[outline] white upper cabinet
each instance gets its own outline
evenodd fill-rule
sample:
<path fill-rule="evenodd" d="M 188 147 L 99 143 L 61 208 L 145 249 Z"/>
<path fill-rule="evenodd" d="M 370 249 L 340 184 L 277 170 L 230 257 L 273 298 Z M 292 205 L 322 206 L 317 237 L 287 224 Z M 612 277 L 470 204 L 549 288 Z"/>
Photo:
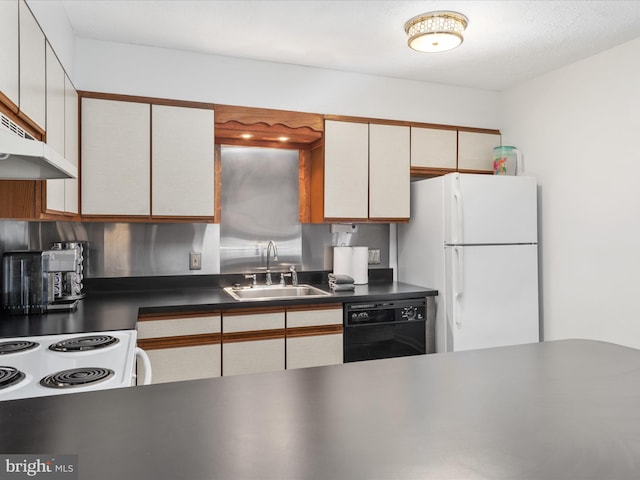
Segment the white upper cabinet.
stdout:
<path fill-rule="evenodd" d="M 152 214 L 159 216 L 214 216 L 214 110 L 158 105 L 152 105 Z"/>
<path fill-rule="evenodd" d="M 19 61 L 20 75 L 20 91 L 19 110 L 38 126 L 44 130 L 46 122 L 45 114 L 46 106 L 46 68 L 45 37 L 38 24 L 23 0 L 19 2 L 19 23 L 20 55 Z"/>
<path fill-rule="evenodd" d="M 47 142 L 77 168 L 78 165 L 78 97 L 77 92 L 57 61 L 52 51 L 47 47 Z M 46 209 L 49 213 L 55 211 L 75 214 L 79 213 L 78 202 L 79 204 L 78 179 L 57 179 L 46 181 Z M 57 81 L 62 73 L 62 82 Z"/>
<path fill-rule="evenodd" d="M 458 170 L 465 170 L 493 171 L 493 148 L 501 144 L 501 136 L 497 134 L 476 132 L 458 131 Z"/>
<path fill-rule="evenodd" d="M 81 155 L 82 215 L 150 215 L 150 104 L 87 98 L 83 98 L 81 123 L 82 137 Z"/>
<path fill-rule="evenodd" d="M 369 218 L 375 219 L 410 218 L 410 127 L 391 125 L 369 124 Z"/>
<path fill-rule="evenodd" d="M 78 95 L 73 85 L 65 74 L 65 147 L 64 154 L 66 159 L 71 162 L 74 166 L 78 166 L 79 141 L 78 108 Z M 79 214 L 79 179 L 65 179 L 65 211 L 69 213 Z"/>
<path fill-rule="evenodd" d="M 325 164 L 324 214 L 325 218 L 368 218 L 368 190 L 369 186 L 368 171 L 369 156 L 368 123 L 354 123 L 326 120 L 325 125 Z"/>
<path fill-rule="evenodd" d="M 326 120 L 325 125 L 325 154 L 324 218 L 367 219 L 380 219 L 409 218 L 410 147 L 410 127 L 400 126 L 334 121 Z"/>
<path fill-rule="evenodd" d="M 0 91 L 5 99 L 12 103 L 16 110 L 19 102 L 19 40 L 18 17 L 19 4 L 17 0 L 4 0 L 0 2 Z"/>
<path fill-rule="evenodd" d="M 65 73 L 49 44 L 46 43 L 46 74 L 47 78 L 46 91 L 46 142 L 52 149 L 61 155 L 65 156 Z M 47 210 L 65 211 L 65 180 L 59 179 L 57 180 L 47 180 L 46 196 Z"/>
<path fill-rule="evenodd" d="M 411 127 L 411 167 L 427 168 L 450 169 L 455 170 L 457 167 L 457 130 L 450 130 L 416 127 Z"/>

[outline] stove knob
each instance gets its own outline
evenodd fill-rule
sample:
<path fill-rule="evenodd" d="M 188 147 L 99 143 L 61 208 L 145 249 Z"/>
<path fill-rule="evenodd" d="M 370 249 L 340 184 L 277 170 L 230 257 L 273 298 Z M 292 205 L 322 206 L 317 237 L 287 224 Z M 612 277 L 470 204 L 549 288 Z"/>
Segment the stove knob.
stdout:
<path fill-rule="evenodd" d="M 417 311 L 416 307 L 405 307 L 402 314 L 403 318 L 410 320 L 411 320 L 415 319 L 417 312 Z"/>

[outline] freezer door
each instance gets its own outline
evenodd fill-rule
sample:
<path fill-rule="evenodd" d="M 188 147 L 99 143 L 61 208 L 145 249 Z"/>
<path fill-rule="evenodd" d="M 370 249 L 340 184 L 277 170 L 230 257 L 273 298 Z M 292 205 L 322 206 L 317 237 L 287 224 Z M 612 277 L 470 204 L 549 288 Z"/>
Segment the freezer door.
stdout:
<path fill-rule="evenodd" d="M 537 187 L 535 178 L 520 176 L 465 174 L 454 173 L 445 176 L 444 212 L 445 220 L 445 243 L 461 245 L 490 244 L 537 243 Z"/>
<path fill-rule="evenodd" d="M 539 332 L 537 255 L 537 245 L 502 245 L 494 246 L 445 247 L 445 265 L 447 288 L 446 308 L 447 346 L 448 351 L 456 351 L 539 342 Z"/>

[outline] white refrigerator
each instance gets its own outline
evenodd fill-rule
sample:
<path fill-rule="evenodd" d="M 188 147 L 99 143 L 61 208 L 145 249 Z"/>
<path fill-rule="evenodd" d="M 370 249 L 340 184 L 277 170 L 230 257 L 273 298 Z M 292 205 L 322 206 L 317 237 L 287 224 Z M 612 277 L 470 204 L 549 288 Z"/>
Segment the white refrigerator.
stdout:
<path fill-rule="evenodd" d="M 537 213 L 537 185 L 534 177 L 451 173 L 440 177 L 413 182 L 411 186 L 411 221 L 398 226 L 398 281 L 438 289 L 436 300 L 436 348 L 437 352 L 465 350 L 539 342 Z"/>

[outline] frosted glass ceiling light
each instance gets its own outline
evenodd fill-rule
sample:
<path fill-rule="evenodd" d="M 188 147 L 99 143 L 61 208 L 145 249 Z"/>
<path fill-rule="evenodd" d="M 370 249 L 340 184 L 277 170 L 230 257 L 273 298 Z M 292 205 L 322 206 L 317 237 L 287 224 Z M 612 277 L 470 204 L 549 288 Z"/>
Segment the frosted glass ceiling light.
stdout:
<path fill-rule="evenodd" d="M 405 31 L 408 36 L 408 43 L 409 47 L 415 50 L 423 52 L 440 52 L 450 50 L 456 47 L 462 43 L 463 37 L 462 33 L 466 28 L 468 24 L 468 19 L 460 13 L 448 11 L 436 11 L 419 15 L 406 22 L 405 27 Z"/>

